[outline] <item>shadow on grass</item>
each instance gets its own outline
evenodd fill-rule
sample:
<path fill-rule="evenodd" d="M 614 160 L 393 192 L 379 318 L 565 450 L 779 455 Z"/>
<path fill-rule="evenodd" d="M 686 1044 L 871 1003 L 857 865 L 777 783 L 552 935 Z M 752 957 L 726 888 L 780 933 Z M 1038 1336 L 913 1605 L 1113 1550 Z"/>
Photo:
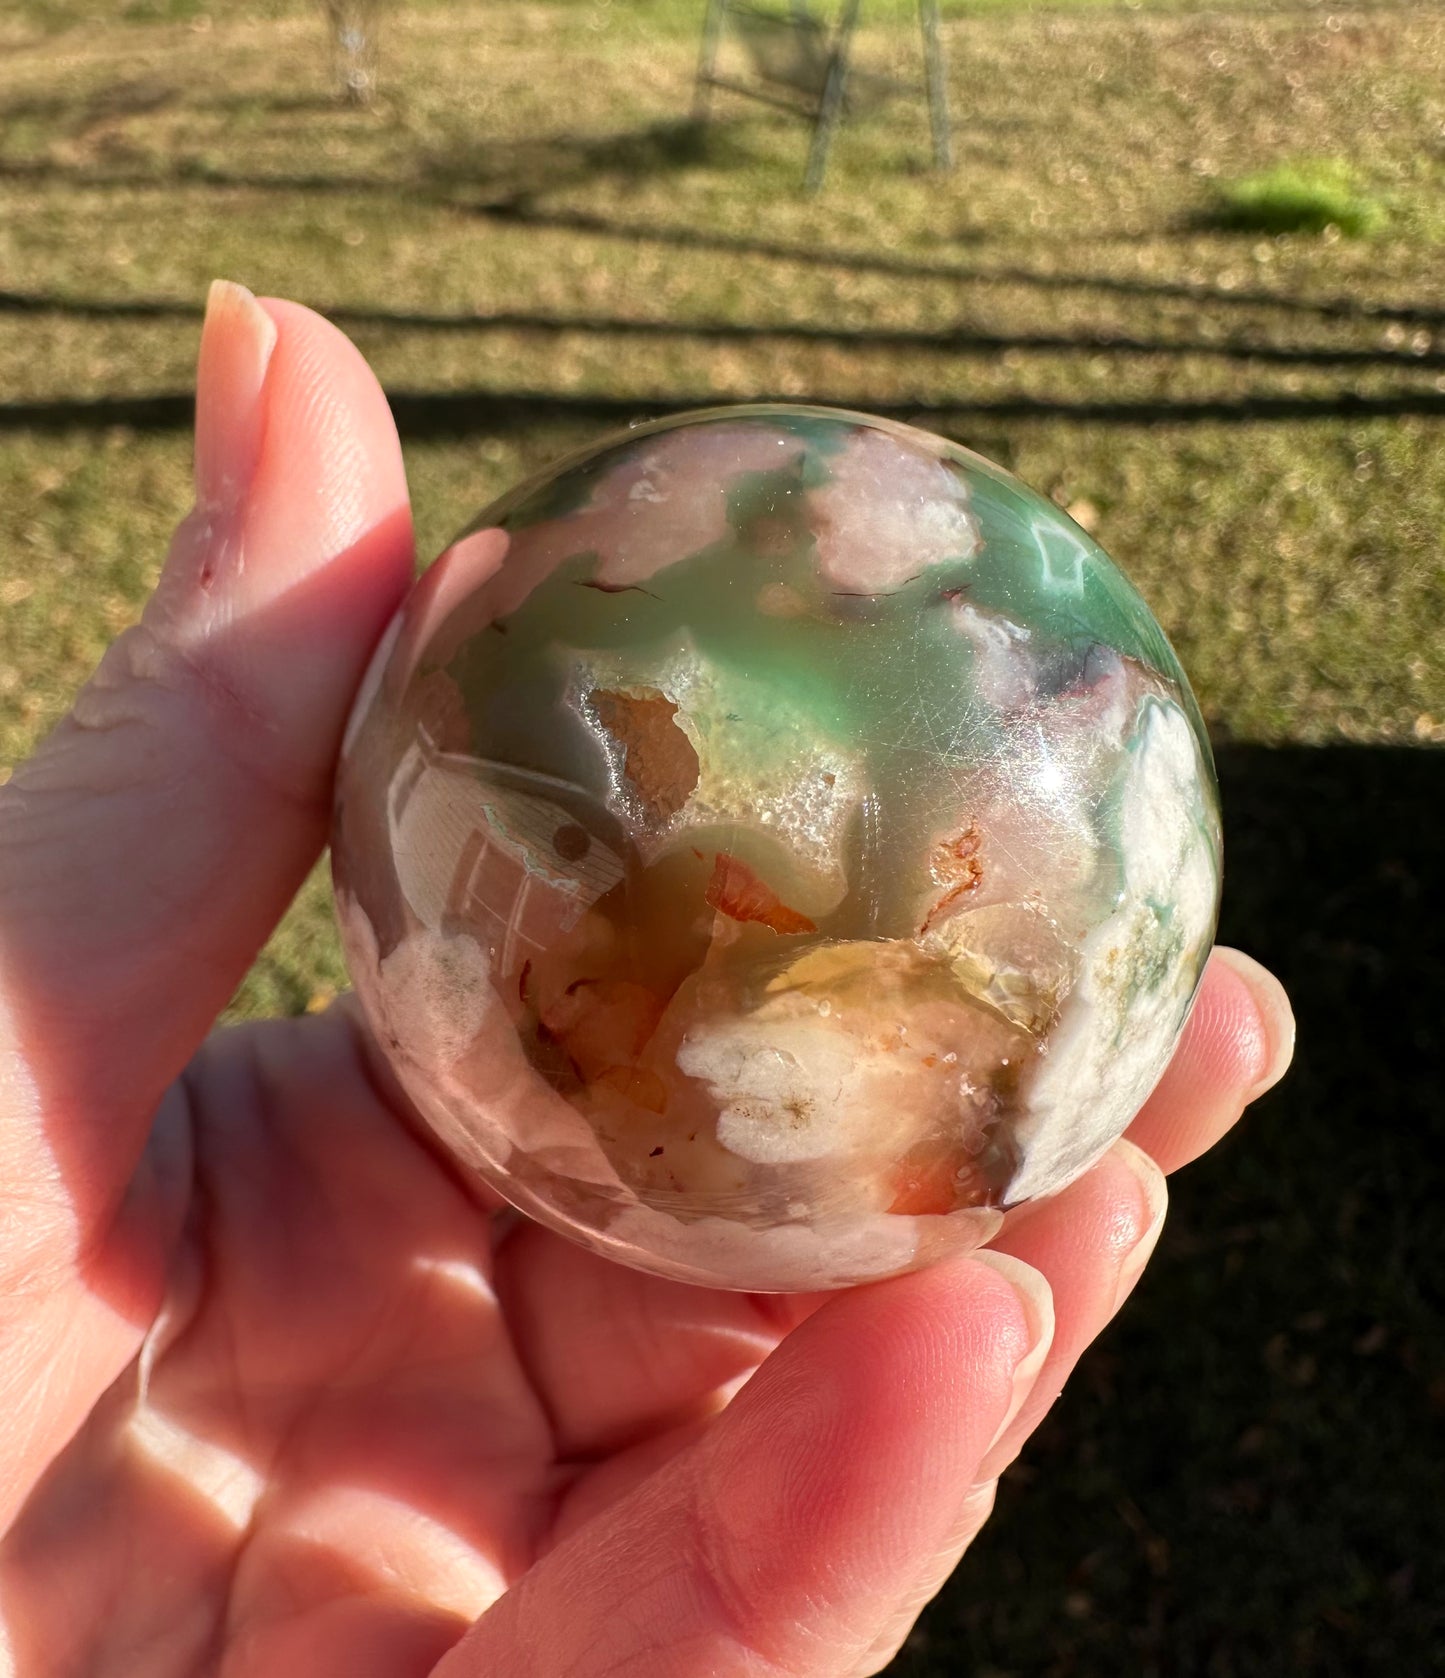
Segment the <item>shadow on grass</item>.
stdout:
<path fill-rule="evenodd" d="M 626 181 L 642 179 L 700 165 L 721 168 L 749 166 L 756 160 L 733 126 L 687 118 L 661 121 L 636 129 L 595 136 L 555 134 L 510 141 L 456 142 L 424 153 L 416 169 L 421 182 L 436 188 L 464 190 L 486 200 L 494 197 L 505 204 L 528 200 L 540 193 L 578 185 L 602 174 Z"/>
<path fill-rule="evenodd" d="M 1320 396 L 1269 395 L 1181 400 L 1054 400 L 1024 396 L 978 401 L 880 403 L 867 392 L 755 393 L 752 402 L 806 403 L 858 409 L 954 435 L 959 421 L 1058 419 L 1120 424 L 1261 423 L 1416 416 L 1445 418 L 1445 392 L 1417 390 L 1370 397 L 1347 390 Z M 410 440 L 510 434 L 536 425 L 620 426 L 719 404 L 714 392 L 703 390 L 684 396 L 623 398 L 538 392 L 387 392 L 402 438 Z M 0 403 L 0 433 L 22 430 L 48 432 L 119 427 L 148 431 L 189 429 L 193 418 L 193 395 L 188 391 L 132 397 L 116 396 Z"/>
<path fill-rule="evenodd" d="M 616 180 L 638 180 L 700 165 L 721 169 L 755 166 L 757 161 L 735 125 L 681 118 L 601 135 L 553 134 L 481 141 L 453 134 L 444 145 L 426 146 L 396 176 L 364 176 L 331 172 L 248 175 L 237 173 L 203 156 L 176 156 L 154 170 L 122 162 L 58 163 L 45 159 L 0 161 L 0 179 L 103 188 L 135 188 L 204 185 L 214 189 L 335 195 L 364 194 L 426 199 L 441 207 L 485 210 L 494 202 L 508 209 L 542 193 L 580 185 L 603 174 Z M 130 115 L 145 115 L 167 108 L 204 109 L 214 113 L 263 112 L 270 115 L 349 110 L 335 98 L 278 96 L 188 97 L 185 90 L 146 85 L 95 96 L 74 112 L 64 101 L 47 95 L 19 101 L 0 111 L 0 121 L 30 118 L 57 123 L 73 146 Z"/>
<path fill-rule="evenodd" d="M 98 125 L 156 113 L 182 101 L 182 90 L 166 80 L 151 77 L 111 83 L 77 99 L 74 93 L 54 92 L 26 93 L 0 101 L 0 133 L 7 126 L 33 120 L 56 127 L 69 138 L 83 135 Z"/>
<path fill-rule="evenodd" d="M 1300 1025 L 1296 1068 L 1221 1147 L 1174 1179 L 1172 1212 L 1154 1263 L 1121 1320 L 1085 1358 L 1060 1405 L 1003 1485 L 995 1518 L 890 1670 L 891 1678 L 951 1678 L 974 1672 L 1236 1678 L 1367 1677 L 1438 1671 L 1445 1602 L 1428 1578 L 1445 1546 L 1445 1432 L 1439 1425 L 1445 1398 L 1445 1218 L 1445 1025 L 1445 900 L 1436 812 L 1445 807 L 1445 751 L 1225 747 L 1218 752 L 1227 826 L 1223 937 L 1267 961 L 1291 989 Z"/>
<path fill-rule="evenodd" d="M 183 185 L 243 193 L 373 195 L 429 202 L 433 208 L 469 217 L 632 242 L 909 279 L 1006 286 L 1050 292 L 1092 292 L 1136 298 L 1173 299 L 1229 309 L 1271 309 L 1324 319 L 1393 322 L 1430 327 L 1445 325 L 1445 308 L 1434 304 L 1384 304 L 1352 297 L 1311 298 L 1264 290 L 1223 289 L 1209 284 L 1033 269 L 1012 264 L 920 260 L 873 251 L 749 238 L 695 227 L 637 223 L 538 204 L 539 194 L 607 173 L 638 177 L 662 169 L 681 169 L 699 160 L 699 147 L 708 162 L 754 161 L 724 125 L 680 122 L 599 138 L 555 136 L 517 144 L 499 160 L 480 148 L 470 154 L 438 153 L 425 160 L 416 175 L 393 178 L 335 174 L 251 175 L 218 168 L 201 159 L 182 159 L 158 170 L 71 167 L 46 161 L 0 161 L 0 179 L 98 189 L 171 191 Z"/>
<path fill-rule="evenodd" d="M 480 333 L 501 331 L 756 343 L 782 341 L 831 344 L 855 349 L 886 348 L 960 355 L 997 355 L 1009 351 L 1060 354 L 1118 354 L 1173 357 L 1190 356 L 1288 366 L 1347 366 L 1425 370 L 1445 367 L 1445 349 L 1423 351 L 1331 345 L 1316 346 L 1181 338 L 1141 338 L 1118 332 L 1006 334 L 965 329 L 926 330 L 711 321 L 651 320 L 625 317 L 566 315 L 512 310 L 486 313 L 387 310 L 312 305 L 339 326 L 402 328 L 410 331 Z M 203 304 L 159 298 L 100 298 L 0 290 L 0 313 L 85 319 L 135 319 L 200 320 Z"/>
<path fill-rule="evenodd" d="M 478 213 L 539 227 L 716 252 L 755 255 L 781 261 L 893 275 L 901 278 L 954 280 L 998 284 L 1052 291 L 1093 290 L 1132 297 L 1171 298 L 1228 307 L 1267 307 L 1328 318 L 1393 321 L 1428 325 L 1445 323 L 1445 308 L 1434 305 L 1385 305 L 1350 297 L 1311 299 L 1267 291 L 1232 289 L 1186 282 L 1143 280 L 1065 272 L 1038 272 L 1013 266 L 919 261 L 869 252 L 752 239 L 695 228 L 636 224 L 576 211 L 547 209 L 521 201 L 482 207 Z"/>
<path fill-rule="evenodd" d="M 99 126 L 169 110 L 187 110 L 226 114 L 254 111 L 274 116 L 320 113 L 347 109 L 343 101 L 333 93 L 254 92 L 226 94 L 213 89 L 197 89 L 150 76 L 111 84 L 78 97 L 74 92 L 25 93 L 0 102 L 0 132 L 8 125 L 32 120 L 51 126 L 71 140 L 84 137 Z"/>

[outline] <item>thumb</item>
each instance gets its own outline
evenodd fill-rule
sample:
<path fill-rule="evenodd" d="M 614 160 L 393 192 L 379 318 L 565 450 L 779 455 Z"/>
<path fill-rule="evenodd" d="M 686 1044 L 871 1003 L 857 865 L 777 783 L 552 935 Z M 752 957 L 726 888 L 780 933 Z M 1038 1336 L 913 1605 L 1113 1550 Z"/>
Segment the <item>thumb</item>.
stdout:
<path fill-rule="evenodd" d="M 357 351 L 333 328 L 309 311 L 218 283 L 208 305 L 197 380 L 196 498 L 141 620 L 113 645 L 67 717 L 0 791 L 0 1230 L 0 1394 L 13 1396 L 12 1438 L 25 1442 L 24 1462 L 0 1461 L 0 1519 L 131 1354 L 156 1302 L 161 1243 L 153 1216 L 136 1213 L 132 1178 L 158 1107 L 319 853 L 326 836 L 332 769 L 345 715 L 366 658 L 411 576 L 410 526 L 399 446 L 383 395 Z"/>

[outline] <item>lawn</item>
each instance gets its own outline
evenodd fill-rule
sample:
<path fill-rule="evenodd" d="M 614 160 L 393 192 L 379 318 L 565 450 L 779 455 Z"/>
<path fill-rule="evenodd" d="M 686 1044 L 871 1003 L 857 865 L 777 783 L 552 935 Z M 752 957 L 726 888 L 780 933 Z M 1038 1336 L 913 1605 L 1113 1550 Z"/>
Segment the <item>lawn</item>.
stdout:
<path fill-rule="evenodd" d="M 862 115 L 843 130 L 824 191 L 802 198 L 803 129 L 723 95 L 705 132 L 688 122 L 701 0 L 517 0 L 396 7 L 384 17 L 381 96 L 372 110 L 332 101 L 319 6 L 130 0 L 99 17 L 81 0 L 19 0 L 0 21 L 0 767 L 28 751 L 139 604 L 188 495 L 188 399 L 203 290 L 214 273 L 310 302 L 351 331 L 395 397 L 425 557 L 518 474 L 627 419 L 720 400 L 774 396 L 842 403 L 920 420 L 999 459 L 1072 510 L 1127 567 L 1176 641 L 1220 750 L 1232 844 L 1226 930 L 1283 967 L 1300 990 L 1306 1064 L 1242 1142 L 1186 1180 L 1157 1275 L 1007 1487 L 998 1525 L 897 1665 L 905 1676 L 1425 1672 L 1442 1626 L 1413 1558 L 1443 1540 L 1438 1517 L 1389 1484 L 1438 1418 L 1445 1375 L 1422 1272 L 1442 1259 L 1425 1145 L 1441 1124 L 1427 1065 L 1440 1040 L 1420 987 L 1440 979 L 1438 861 L 1422 813 L 1439 794 L 1445 720 L 1445 20 L 1434 5 L 966 4 L 944 7 L 957 167 L 932 175 L 920 101 Z M 244 984 L 232 1012 L 299 1011 L 343 984 L 319 872 Z M 1226 226 L 1239 184 L 1323 169 L 1370 209 L 1357 228 L 1271 232 Z M 917 47 L 906 7 L 870 11 L 862 62 L 911 76 Z"/>

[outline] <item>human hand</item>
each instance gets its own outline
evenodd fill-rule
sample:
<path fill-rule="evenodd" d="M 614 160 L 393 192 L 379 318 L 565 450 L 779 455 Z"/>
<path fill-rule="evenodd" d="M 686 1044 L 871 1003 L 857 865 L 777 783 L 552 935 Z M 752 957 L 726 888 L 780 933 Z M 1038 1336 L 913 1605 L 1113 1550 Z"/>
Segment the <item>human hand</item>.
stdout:
<path fill-rule="evenodd" d="M 412 577 L 411 530 L 399 450 L 385 400 L 355 349 L 314 314 L 217 287 L 203 334 L 197 397 L 196 498 L 141 622 L 112 647 L 70 715 L 0 792 L 0 1524 L 0 1651 L 21 1678 L 131 1674 L 387 1678 L 846 1677 L 880 1671 L 988 1515 L 997 1478 L 1135 1282 L 1163 1221 L 1166 1172 L 1208 1148 L 1288 1063 L 1293 1026 L 1280 987 L 1247 958 L 1216 953 L 1176 1059 L 1130 1135 L 1067 1192 L 1011 1214 L 992 1251 L 843 1294 L 777 1297 L 711 1292 L 627 1271 L 509 1216 L 435 1151 L 375 1061 L 353 1010 L 206 1034 L 324 844 L 338 738 L 369 652 Z"/>

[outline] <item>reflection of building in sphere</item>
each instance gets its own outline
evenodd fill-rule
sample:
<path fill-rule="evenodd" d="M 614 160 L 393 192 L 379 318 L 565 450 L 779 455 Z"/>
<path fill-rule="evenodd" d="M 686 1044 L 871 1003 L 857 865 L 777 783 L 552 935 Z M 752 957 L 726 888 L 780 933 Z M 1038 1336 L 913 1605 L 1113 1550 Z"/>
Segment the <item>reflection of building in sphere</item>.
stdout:
<path fill-rule="evenodd" d="M 624 878 L 622 859 L 581 825 L 546 777 L 508 768 L 505 773 L 524 787 L 487 779 L 478 760 L 463 754 L 435 754 L 423 741 L 410 747 L 399 762 L 388 793 L 388 825 L 399 885 L 414 916 L 433 931 L 458 924 L 489 951 L 498 983 L 503 984 L 575 926 L 584 911 Z"/>

